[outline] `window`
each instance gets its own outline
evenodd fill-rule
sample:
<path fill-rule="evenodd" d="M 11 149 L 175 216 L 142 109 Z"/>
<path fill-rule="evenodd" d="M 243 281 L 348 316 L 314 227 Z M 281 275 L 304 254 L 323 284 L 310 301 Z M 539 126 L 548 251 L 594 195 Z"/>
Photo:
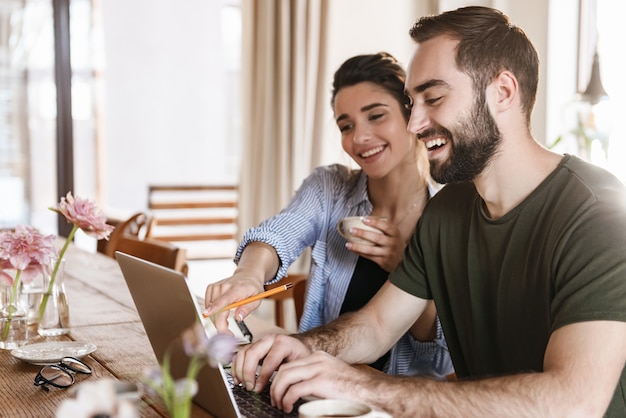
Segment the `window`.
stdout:
<path fill-rule="evenodd" d="M 626 121 L 622 115 L 626 115 L 626 80 L 623 75 L 624 69 L 623 31 L 621 27 L 623 23 L 623 17 L 626 12 L 626 2 L 610 0 L 597 0 L 597 20 L 596 25 L 598 32 L 598 41 L 597 45 L 600 61 L 602 82 L 610 98 L 612 119 L 612 128 L 609 140 L 608 163 L 607 168 L 619 177 L 622 181 L 626 181 L 626 166 L 624 162 L 626 158 Z"/>
<path fill-rule="evenodd" d="M 154 0 L 148 9 L 143 2 L 70 0 L 74 169 L 74 194 L 95 199 L 102 208 L 132 212 L 146 208 L 149 182 L 224 183 L 238 181 L 241 146 L 240 94 L 241 24 L 240 0 L 173 2 L 169 0 Z M 54 38 L 51 0 L 23 0 L 4 3 L 0 10 L 1 28 L 9 28 L 7 37 L 0 37 L 0 57 L 8 57 L 0 62 L 0 123 L 4 124 L 0 132 L 0 188 L 3 204 L 0 208 L 0 228 L 28 223 L 49 233 L 56 233 L 56 215 L 47 209 L 58 200 L 56 185 L 56 90 L 54 74 Z"/>

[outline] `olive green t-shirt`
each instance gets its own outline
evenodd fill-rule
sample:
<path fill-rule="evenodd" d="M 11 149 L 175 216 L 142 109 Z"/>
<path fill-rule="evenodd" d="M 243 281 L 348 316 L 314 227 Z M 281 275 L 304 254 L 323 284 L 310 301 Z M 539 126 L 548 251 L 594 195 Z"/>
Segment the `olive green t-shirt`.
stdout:
<path fill-rule="evenodd" d="M 434 299 L 457 375 L 472 378 L 542 370 L 544 354 L 551 332 L 570 323 L 594 320 L 626 321 L 626 190 L 621 182 L 604 170 L 571 156 L 565 156 L 556 170 L 519 205 L 501 218 L 493 220 L 486 215 L 483 202 L 472 183 L 447 185 L 428 203 L 402 262 L 389 278 L 396 286 L 421 298 Z M 626 376 L 623 372 L 608 413 L 612 416 L 626 416 Z"/>

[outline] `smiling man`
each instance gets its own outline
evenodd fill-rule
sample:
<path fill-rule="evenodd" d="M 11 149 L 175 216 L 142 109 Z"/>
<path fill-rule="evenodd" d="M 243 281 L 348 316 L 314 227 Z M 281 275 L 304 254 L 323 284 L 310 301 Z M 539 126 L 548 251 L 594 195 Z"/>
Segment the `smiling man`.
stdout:
<path fill-rule="evenodd" d="M 626 191 L 623 184 L 608 172 L 572 156 L 555 154 L 538 143 L 529 129 L 538 83 L 538 55 L 525 34 L 497 9 L 470 7 L 420 19 L 410 31 L 417 46 L 409 67 L 405 90 L 413 105 L 408 128 L 427 145 L 432 175 L 438 182 L 449 183 L 427 205 L 400 265 L 376 296 L 360 311 L 298 336 L 269 336 L 239 352 L 233 367 L 238 380 L 258 388 L 266 383 L 274 370 L 279 367 L 271 388 L 274 404 L 288 411 L 300 396 L 353 398 L 369 402 L 397 416 L 599 417 L 604 416 L 626 417 Z M 458 378 L 456 382 L 371 375 L 346 363 L 365 363 L 385 352 L 421 313 L 430 298 L 435 301 Z M 257 380 L 255 373 L 261 359 L 263 364 Z"/>

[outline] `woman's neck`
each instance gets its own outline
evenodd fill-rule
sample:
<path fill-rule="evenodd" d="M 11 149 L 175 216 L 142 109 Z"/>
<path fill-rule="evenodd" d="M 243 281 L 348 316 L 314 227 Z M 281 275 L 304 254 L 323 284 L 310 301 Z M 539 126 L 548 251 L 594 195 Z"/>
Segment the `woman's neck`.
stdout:
<path fill-rule="evenodd" d="M 412 212 L 421 212 L 427 201 L 429 196 L 427 179 L 420 175 L 416 167 L 414 172 L 409 175 L 402 176 L 398 175 L 394 176 L 390 176 L 380 179 L 368 179 L 368 195 L 373 207 L 372 215 L 387 217 L 391 223 L 398 225 L 402 223 L 408 218 L 414 218 L 414 216 L 410 216 Z"/>

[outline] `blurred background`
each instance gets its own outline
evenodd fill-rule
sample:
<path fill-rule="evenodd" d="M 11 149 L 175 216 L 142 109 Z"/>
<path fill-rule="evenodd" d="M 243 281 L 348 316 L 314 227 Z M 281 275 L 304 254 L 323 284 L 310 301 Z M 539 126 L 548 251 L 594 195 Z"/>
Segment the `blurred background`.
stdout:
<path fill-rule="evenodd" d="M 354 54 L 388 51 L 406 65 L 414 48 L 407 32 L 418 17 L 471 4 L 498 7 L 525 30 L 537 48 L 541 59 L 540 90 L 532 122 L 535 138 L 558 151 L 578 154 L 614 172 L 622 180 L 626 179 L 626 122 L 614 115 L 626 115 L 626 84 L 619 22 L 626 13 L 625 2 L 610 0 L 495 0 L 489 1 L 423 0 L 0 0 L 0 228 L 30 223 L 48 233 L 64 233 L 64 226 L 48 208 L 68 192 L 94 199 L 107 215 L 121 220 L 139 211 L 151 212 L 147 199 L 150 184 L 234 185 L 238 192 L 236 208 L 237 236 L 284 206 L 304 177 L 316 166 L 335 162 L 351 164 L 343 153 L 330 106 L 331 78 L 338 65 Z M 232 253 L 217 260 L 190 262 L 190 273 L 201 292 L 207 281 L 225 277 L 232 269 Z M 95 243 L 81 235 L 76 243 L 95 251 Z"/>

